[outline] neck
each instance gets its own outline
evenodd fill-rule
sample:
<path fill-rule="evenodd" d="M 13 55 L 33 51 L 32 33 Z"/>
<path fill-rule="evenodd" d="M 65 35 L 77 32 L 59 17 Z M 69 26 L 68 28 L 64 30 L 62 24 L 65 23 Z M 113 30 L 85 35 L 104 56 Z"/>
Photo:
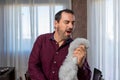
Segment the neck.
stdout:
<path fill-rule="evenodd" d="M 62 45 L 65 40 L 66 39 L 63 39 L 59 36 L 56 34 L 54 34 L 54 38 L 55 40 L 59 45 L 60 47 Z"/>

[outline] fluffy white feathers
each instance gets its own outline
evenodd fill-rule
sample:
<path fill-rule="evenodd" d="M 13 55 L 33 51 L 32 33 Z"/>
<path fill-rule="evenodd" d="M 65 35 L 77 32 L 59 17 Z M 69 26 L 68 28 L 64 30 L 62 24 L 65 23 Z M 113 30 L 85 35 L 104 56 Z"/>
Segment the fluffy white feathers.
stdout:
<path fill-rule="evenodd" d="M 77 58 L 72 56 L 74 55 L 73 54 L 74 50 L 82 44 L 85 45 L 86 48 L 90 47 L 89 46 L 89 41 L 84 38 L 76 38 L 73 42 L 72 41 L 68 50 L 68 56 L 67 54 L 66 58 L 63 63 L 61 67 L 60 66 L 59 75 L 59 80 L 78 80 L 77 77 L 78 66 L 77 65 Z"/>

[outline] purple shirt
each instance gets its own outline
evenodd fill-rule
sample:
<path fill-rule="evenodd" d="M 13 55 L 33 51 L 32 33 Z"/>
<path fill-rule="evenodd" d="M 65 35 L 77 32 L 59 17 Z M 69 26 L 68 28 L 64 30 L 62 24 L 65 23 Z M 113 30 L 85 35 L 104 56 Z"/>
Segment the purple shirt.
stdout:
<path fill-rule="evenodd" d="M 60 48 L 59 46 L 55 40 L 54 41 L 53 34 L 55 33 L 47 33 L 49 34 L 44 34 L 38 37 L 35 42 L 31 53 L 30 55 L 29 62 L 28 71 L 32 80 L 59 80 L 58 76 L 59 70 L 59 69 L 68 53 L 68 50 L 70 42 L 72 42 L 72 39 L 71 38 L 65 41 L 65 42 Z M 85 60 L 85 62 L 82 68 L 79 68 L 78 72 L 78 76 L 79 80 L 90 80 L 91 74 L 91 70 L 90 72 L 89 66 L 87 62 L 87 60 Z"/>

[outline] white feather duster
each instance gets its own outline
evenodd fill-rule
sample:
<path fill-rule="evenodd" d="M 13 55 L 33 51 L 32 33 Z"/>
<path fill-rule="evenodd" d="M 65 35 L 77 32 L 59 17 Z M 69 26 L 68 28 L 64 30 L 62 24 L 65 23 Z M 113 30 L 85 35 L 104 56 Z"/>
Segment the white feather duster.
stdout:
<path fill-rule="evenodd" d="M 68 54 L 61 67 L 60 66 L 59 75 L 59 80 L 78 80 L 77 75 L 78 68 L 77 61 L 77 57 L 73 57 L 73 53 L 76 48 L 78 48 L 81 44 L 85 45 L 86 48 L 90 47 L 89 46 L 89 41 L 84 38 L 76 38 L 73 42 L 72 41 L 68 50 Z"/>

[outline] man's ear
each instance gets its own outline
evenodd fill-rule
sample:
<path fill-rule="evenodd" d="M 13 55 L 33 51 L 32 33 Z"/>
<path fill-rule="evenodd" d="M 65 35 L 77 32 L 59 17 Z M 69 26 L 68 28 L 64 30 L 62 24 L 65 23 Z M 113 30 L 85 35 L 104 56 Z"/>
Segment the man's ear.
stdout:
<path fill-rule="evenodd" d="M 58 23 L 55 19 L 54 24 L 54 28 L 56 29 L 58 25 Z"/>

